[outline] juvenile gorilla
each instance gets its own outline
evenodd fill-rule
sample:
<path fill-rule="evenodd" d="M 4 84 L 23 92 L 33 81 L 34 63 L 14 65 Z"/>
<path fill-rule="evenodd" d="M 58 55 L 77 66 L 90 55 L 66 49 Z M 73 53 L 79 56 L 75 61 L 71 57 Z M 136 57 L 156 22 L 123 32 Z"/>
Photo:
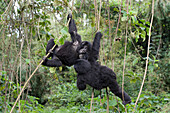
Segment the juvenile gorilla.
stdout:
<path fill-rule="evenodd" d="M 99 31 L 95 36 L 92 46 L 90 42 L 86 41 L 82 42 L 79 51 L 79 58 L 76 62 L 74 66 L 75 69 L 78 74 L 77 75 L 77 88 L 78 86 L 79 90 L 83 90 L 86 89 L 86 84 L 87 84 L 94 88 L 98 90 L 100 90 L 104 88 L 109 87 L 111 91 L 112 92 L 123 100 L 122 95 L 122 91 L 118 84 L 116 80 L 116 74 L 109 68 L 105 66 L 101 66 L 96 60 L 98 59 L 100 44 L 100 40 L 102 36 L 102 35 Z M 123 104 L 125 105 L 131 102 L 131 99 L 129 95 L 125 92 L 124 93 L 124 99 Z"/>
<path fill-rule="evenodd" d="M 70 13 L 67 18 L 68 21 L 70 17 L 69 28 L 69 32 L 71 36 L 72 42 L 66 41 L 63 45 L 59 46 L 59 48 L 57 44 L 56 46 L 53 50 L 52 52 L 51 49 L 55 44 L 54 39 L 50 39 L 47 44 L 46 51 L 46 55 L 50 50 L 50 55 L 46 58 L 42 64 L 43 65 L 51 67 L 58 67 L 62 65 L 63 64 L 68 66 L 72 66 L 74 64 L 78 57 L 78 53 L 77 49 L 79 48 L 81 41 L 81 37 L 77 32 L 76 24 L 75 23 L 74 19 L 72 19 L 72 15 Z M 50 57 L 52 57 L 52 59 L 47 59 Z"/>

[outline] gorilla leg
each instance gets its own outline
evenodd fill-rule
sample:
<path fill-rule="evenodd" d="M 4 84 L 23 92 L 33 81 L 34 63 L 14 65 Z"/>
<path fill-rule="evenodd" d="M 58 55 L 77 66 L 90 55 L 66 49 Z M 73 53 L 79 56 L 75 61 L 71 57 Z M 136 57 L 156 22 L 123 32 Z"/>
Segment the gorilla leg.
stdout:
<path fill-rule="evenodd" d="M 77 86 L 79 90 L 85 90 L 86 88 L 86 83 L 83 81 L 81 76 L 77 75 Z"/>
<path fill-rule="evenodd" d="M 77 29 L 74 19 L 72 19 L 72 14 L 68 14 L 67 19 L 68 22 L 70 17 L 69 28 L 69 33 L 72 34 L 73 34 L 73 31 L 77 32 Z"/>
<path fill-rule="evenodd" d="M 72 19 L 72 15 L 70 14 L 68 14 L 67 20 L 69 20 L 69 17 L 71 19 L 69 23 L 69 32 L 71 36 L 72 41 L 74 42 L 79 41 L 77 42 L 81 43 L 81 36 L 77 33 L 77 29 L 74 19 Z"/>
<path fill-rule="evenodd" d="M 111 82 L 109 82 L 109 87 L 112 93 L 113 93 L 120 98 L 121 98 L 121 99 L 123 102 L 121 102 L 125 105 L 131 102 L 131 98 L 130 97 L 124 90 L 123 94 L 124 92 L 123 96 L 124 94 L 124 101 L 123 100 L 122 94 L 122 90 L 119 86 L 116 80 L 117 79 L 111 79 L 110 78 Z"/>

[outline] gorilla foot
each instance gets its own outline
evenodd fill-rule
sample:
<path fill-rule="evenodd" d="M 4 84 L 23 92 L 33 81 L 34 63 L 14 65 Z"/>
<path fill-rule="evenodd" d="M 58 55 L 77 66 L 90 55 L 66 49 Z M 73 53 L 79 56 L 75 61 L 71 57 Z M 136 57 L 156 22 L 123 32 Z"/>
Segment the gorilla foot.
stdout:
<path fill-rule="evenodd" d="M 131 103 L 131 99 L 129 95 L 125 92 L 124 93 L 124 101 L 122 103 L 125 105 Z"/>
<path fill-rule="evenodd" d="M 68 21 L 70 17 L 72 20 L 72 14 L 70 12 L 67 17 L 67 19 Z"/>
<path fill-rule="evenodd" d="M 122 104 L 124 105 L 132 103 L 131 102 L 131 100 L 127 101 L 123 101 Z"/>

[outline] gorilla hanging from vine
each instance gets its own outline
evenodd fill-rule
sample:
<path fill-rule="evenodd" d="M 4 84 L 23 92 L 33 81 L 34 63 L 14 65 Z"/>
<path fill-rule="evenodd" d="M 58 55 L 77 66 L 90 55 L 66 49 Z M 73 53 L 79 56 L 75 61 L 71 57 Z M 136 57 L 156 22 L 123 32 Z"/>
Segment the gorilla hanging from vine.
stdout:
<path fill-rule="evenodd" d="M 109 68 L 105 66 L 101 66 L 97 61 L 99 54 L 100 44 L 100 40 L 102 36 L 101 32 L 97 32 L 94 39 L 92 46 L 91 43 L 87 41 L 81 41 L 81 36 L 77 33 L 77 29 L 74 20 L 71 14 L 69 14 L 67 18 L 68 21 L 70 17 L 69 28 L 69 32 L 71 36 L 72 42 L 67 41 L 62 45 L 58 47 L 58 45 L 55 47 L 53 51 L 51 51 L 51 48 L 55 45 L 54 40 L 55 39 L 50 39 L 47 44 L 46 50 L 46 54 L 50 51 L 50 55 L 46 58 L 42 64 L 46 66 L 53 67 L 58 67 L 62 65 L 63 64 L 69 66 L 75 65 L 74 66 L 74 67 L 77 73 L 77 86 L 79 90 L 83 90 L 86 88 L 86 84 L 87 84 L 94 88 L 98 90 L 108 87 L 109 87 L 112 92 L 123 100 L 122 93 L 122 91 L 118 84 L 116 80 L 116 74 Z M 129 96 L 126 92 L 123 92 L 124 98 L 123 104 L 125 105 L 131 102 L 131 98 Z M 52 57 L 52 60 L 47 58 Z"/>
<path fill-rule="evenodd" d="M 57 44 L 53 50 L 50 49 L 55 45 L 54 39 L 50 39 L 47 44 L 46 51 L 46 53 L 47 55 L 49 51 L 50 53 L 50 55 L 46 58 L 44 60 L 42 64 L 42 65 L 52 67 L 57 67 L 62 66 L 62 64 L 66 65 L 67 66 L 72 66 L 74 64 L 78 57 L 78 54 L 77 49 L 79 48 L 81 41 L 81 37 L 77 32 L 76 24 L 75 23 L 74 19 L 72 19 L 72 15 L 70 13 L 67 18 L 67 19 L 69 22 L 69 32 L 71 36 L 72 42 L 66 41 L 63 45 L 59 46 Z M 47 59 L 51 57 L 53 59 Z M 70 22 L 69 20 L 70 17 Z"/>
<path fill-rule="evenodd" d="M 123 104 L 125 105 L 131 102 L 131 99 L 129 95 L 125 92 L 123 92 L 124 98 L 124 100 L 122 96 L 122 91 L 118 84 L 116 80 L 116 74 L 109 68 L 105 66 L 100 65 L 96 60 L 98 59 L 100 46 L 100 40 L 102 36 L 103 35 L 99 32 L 97 32 L 94 39 L 92 46 L 91 43 L 87 41 L 83 41 L 80 46 L 79 53 L 79 59 L 75 62 L 74 67 L 77 73 L 77 86 L 79 90 L 85 90 L 86 88 L 86 84 L 87 84 L 94 88 L 98 90 L 109 87 L 112 93 L 119 97 L 123 100 Z"/>

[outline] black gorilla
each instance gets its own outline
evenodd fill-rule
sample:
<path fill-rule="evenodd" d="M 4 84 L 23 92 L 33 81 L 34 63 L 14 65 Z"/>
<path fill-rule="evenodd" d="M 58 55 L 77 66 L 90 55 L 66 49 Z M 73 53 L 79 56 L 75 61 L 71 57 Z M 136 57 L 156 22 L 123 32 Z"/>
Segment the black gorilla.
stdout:
<path fill-rule="evenodd" d="M 109 87 L 111 91 L 112 92 L 123 100 L 122 95 L 122 91 L 118 84 L 116 80 L 116 74 L 109 68 L 105 66 L 101 66 L 96 60 L 98 59 L 100 44 L 100 40 L 102 36 L 102 35 L 99 31 L 95 36 L 92 46 L 91 43 L 87 41 L 83 41 L 81 44 L 79 51 L 79 58 L 76 62 L 74 66 L 75 69 L 78 74 L 77 77 L 77 88 L 78 86 L 79 90 L 83 90 L 86 88 L 86 84 L 87 84 L 94 88 L 98 90 L 100 90 L 104 88 Z M 131 102 L 131 98 L 129 96 L 125 91 L 124 93 L 124 99 L 123 104 L 125 105 Z"/>
<path fill-rule="evenodd" d="M 46 51 L 46 55 L 50 50 L 50 56 L 49 54 L 48 58 L 44 59 L 44 62 L 41 64 L 43 65 L 51 67 L 58 67 L 62 65 L 63 64 L 68 66 L 72 66 L 74 64 L 78 57 L 78 53 L 77 49 L 79 48 L 81 41 L 81 37 L 77 32 L 76 24 L 75 23 L 73 18 L 72 20 L 72 16 L 70 13 L 67 18 L 68 21 L 70 17 L 69 28 L 69 32 L 71 36 L 72 42 L 66 41 L 63 45 L 59 46 L 59 48 L 57 44 L 56 46 L 53 50 L 52 52 L 51 49 L 55 44 L 54 41 L 54 39 L 50 39 L 47 44 Z M 52 59 L 47 59 L 50 57 L 52 57 Z"/>

